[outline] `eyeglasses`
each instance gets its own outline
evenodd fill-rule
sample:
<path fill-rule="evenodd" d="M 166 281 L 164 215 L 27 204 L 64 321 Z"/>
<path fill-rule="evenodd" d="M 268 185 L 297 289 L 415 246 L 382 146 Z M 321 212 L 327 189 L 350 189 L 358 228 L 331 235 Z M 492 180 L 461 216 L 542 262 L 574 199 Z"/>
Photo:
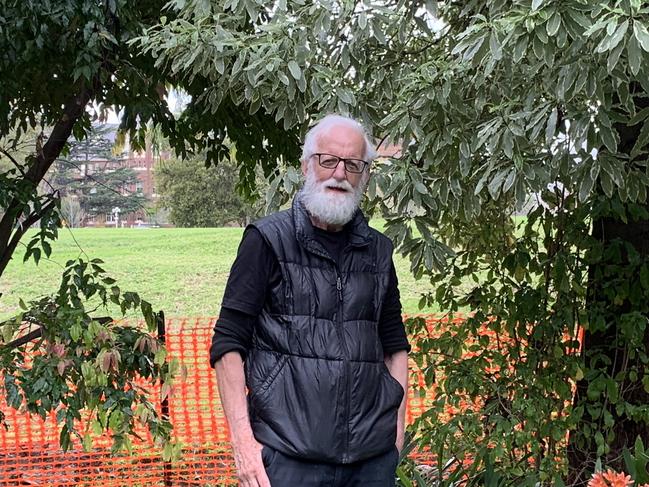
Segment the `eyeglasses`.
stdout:
<path fill-rule="evenodd" d="M 344 163 L 345 170 L 350 173 L 358 174 L 363 172 L 368 164 L 366 161 L 359 159 L 342 158 L 334 155 L 323 153 L 317 153 L 312 155 L 318 158 L 318 164 L 322 167 L 329 169 L 335 169 L 341 161 Z"/>

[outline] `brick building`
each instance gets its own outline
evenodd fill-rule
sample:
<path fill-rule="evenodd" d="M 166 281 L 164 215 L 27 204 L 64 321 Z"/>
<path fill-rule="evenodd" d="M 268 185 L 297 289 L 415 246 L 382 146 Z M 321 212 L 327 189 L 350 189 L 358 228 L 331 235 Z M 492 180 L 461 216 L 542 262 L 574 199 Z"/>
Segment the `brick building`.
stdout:
<path fill-rule="evenodd" d="M 126 184 L 118 190 L 123 194 L 138 194 L 147 199 L 147 207 L 152 207 L 157 197 L 153 172 L 156 164 L 159 160 L 168 158 L 169 154 L 155 154 L 149 143 L 144 151 L 135 151 L 131 149 L 128 139 L 122 144 L 116 143 L 118 124 L 105 124 L 96 128 L 100 132 L 99 137 L 95 136 L 94 140 L 88 140 L 86 149 L 86 141 L 79 142 L 69 156 L 69 162 L 75 174 L 73 178 L 79 181 L 92 179 L 102 173 L 110 172 L 123 168 L 128 168 L 133 171 L 137 178 L 133 184 Z M 83 218 L 82 226 L 96 227 L 113 227 L 118 225 L 122 227 L 128 227 L 149 224 L 149 218 L 146 208 L 125 214 L 119 211 L 112 211 L 105 214 L 87 215 Z M 115 155 L 115 147 L 121 146 L 119 153 Z M 68 195 L 74 199 L 75 195 L 72 190 Z"/>

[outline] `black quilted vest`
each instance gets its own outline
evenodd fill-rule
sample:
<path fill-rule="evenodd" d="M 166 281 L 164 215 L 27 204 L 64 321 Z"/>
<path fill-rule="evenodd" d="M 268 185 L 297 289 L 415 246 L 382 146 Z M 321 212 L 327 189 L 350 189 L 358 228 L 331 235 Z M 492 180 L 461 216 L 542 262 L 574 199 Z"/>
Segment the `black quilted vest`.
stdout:
<path fill-rule="evenodd" d="M 389 373 L 384 363 L 384 355 L 377 330 L 377 326 L 388 283 L 393 245 L 385 236 L 370 228 L 359 210 L 349 226 L 349 243 L 342 253 L 340 269 L 314 237 L 312 224 L 297 195 L 291 209 L 270 216 L 253 223 L 277 257 L 282 276 L 281 281 L 270 290 L 253 335 L 253 344 L 245 362 L 249 412 L 253 431 L 257 440 L 288 455 L 323 462 L 347 464 L 383 453 L 394 447 L 397 411 L 403 395 L 403 388 Z"/>

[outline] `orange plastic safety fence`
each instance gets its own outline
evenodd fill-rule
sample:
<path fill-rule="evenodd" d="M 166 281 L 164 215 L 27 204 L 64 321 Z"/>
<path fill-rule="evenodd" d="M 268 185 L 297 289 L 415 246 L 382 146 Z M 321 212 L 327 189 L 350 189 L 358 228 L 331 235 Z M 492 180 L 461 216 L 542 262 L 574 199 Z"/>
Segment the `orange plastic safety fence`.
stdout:
<path fill-rule="evenodd" d="M 228 430 L 218 395 L 215 376 L 208 362 L 208 352 L 215 318 L 167 320 L 166 339 L 169 356 L 177 358 L 186 370 L 186 375 L 178 379 L 169 398 L 169 417 L 174 426 L 174 437 L 183 444 L 183 453 L 180 461 L 165 464 L 146 431 L 140 432 L 143 440 L 135 443 L 132 454 L 111 455 L 108 437 L 95 438 L 93 451 L 85 452 L 77 442 L 70 451 L 63 452 L 58 445 L 59 428 L 53 413 L 46 420 L 15 411 L 0 396 L 0 411 L 4 412 L 9 429 L 0 428 L 0 486 L 18 486 L 23 485 L 64 487 L 161 486 L 213 486 L 236 485 L 234 466 L 228 442 Z M 411 387 L 406 421 L 410 423 L 426 409 L 433 397 L 433 390 L 424 396 L 415 395 Z M 412 374 L 411 379 L 416 385 L 423 386 L 424 380 L 421 374 Z M 151 402 L 160 402 L 159 387 L 151 390 Z M 435 321 L 430 315 L 426 320 Z"/>

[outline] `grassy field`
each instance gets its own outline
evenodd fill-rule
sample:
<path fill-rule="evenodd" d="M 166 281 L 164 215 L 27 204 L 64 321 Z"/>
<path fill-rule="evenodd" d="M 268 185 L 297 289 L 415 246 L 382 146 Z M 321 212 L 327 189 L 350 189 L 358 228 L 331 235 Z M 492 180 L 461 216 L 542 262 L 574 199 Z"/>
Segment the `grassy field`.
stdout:
<path fill-rule="evenodd" d="M 53 292 L 58 286 L 63 266 L 67 260 L 77 258 L 83 251 L 90 258 L 99 258 L 105 261 L 104 269 L 115 279 L 122 290 L 136 291 L 153 305 L 154 310 L 163 309 L 168 317 L 217 316 L 231 264 L 234 260 L 243 229 L 239 228 L 185 229 L 107 229 L 62 229 L 60 237 L 53 245 L 51 260 L 41 260 L 38 266 L 31 261 L 23 263 L 20 248 L 0 281 L 0 318 L 6 318 L 18 311 L 18 298 L 28 300 Z M 426 283 L 415 281 L 409 271 L 409 263 L 399 256 L 395 256 L 404 313 L 419 312 L 417 305 L 421 292 L 427 291 Z"/>

